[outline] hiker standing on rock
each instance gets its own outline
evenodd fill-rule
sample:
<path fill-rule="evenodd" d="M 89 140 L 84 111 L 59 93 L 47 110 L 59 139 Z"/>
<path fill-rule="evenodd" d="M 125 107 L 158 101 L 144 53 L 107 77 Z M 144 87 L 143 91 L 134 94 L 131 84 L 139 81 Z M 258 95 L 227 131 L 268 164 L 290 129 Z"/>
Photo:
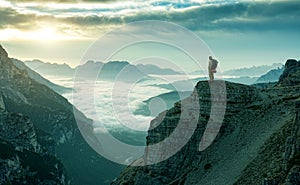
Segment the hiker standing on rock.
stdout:
<path fill-rule="evenodd" d="M 208 69 L 210 81 L 213 81 L 214 79 L 214 74 L 212 74 L 217 72 L 216 70 L 218 63 L 219 62 L 211 57 L 213 56 L 209 56 L 209 62 Z"/>

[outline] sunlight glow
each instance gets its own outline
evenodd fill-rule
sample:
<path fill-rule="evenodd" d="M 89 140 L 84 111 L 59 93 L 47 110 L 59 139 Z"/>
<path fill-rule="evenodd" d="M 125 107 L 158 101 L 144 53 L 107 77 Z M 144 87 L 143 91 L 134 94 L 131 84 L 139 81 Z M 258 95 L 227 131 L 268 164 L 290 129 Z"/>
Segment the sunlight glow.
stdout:
<path fill-rule="evenodd" d="M 43 41 L 51 42 L 65 40 L 79 39 L 78 37 L 66 35 L 67 34 L 62 34 L 57 32 L 56 29 L 50 26 L 45 26 L 40 29 L 31 31 L 24 31 L 16 29 L 7 28 L 7 29 L 0 30 L 0 40 L 4 41 L 7 40 L 24 40 Z"/>
<path fill-rule="evenodd" d="M 56 33 L 54 29 L 50 27 L 45 27 L 35 32 L 35 38 L 38 40 L 46 40 L 50 41 L 53 40 L 57 40 L 60 36 Z"/>

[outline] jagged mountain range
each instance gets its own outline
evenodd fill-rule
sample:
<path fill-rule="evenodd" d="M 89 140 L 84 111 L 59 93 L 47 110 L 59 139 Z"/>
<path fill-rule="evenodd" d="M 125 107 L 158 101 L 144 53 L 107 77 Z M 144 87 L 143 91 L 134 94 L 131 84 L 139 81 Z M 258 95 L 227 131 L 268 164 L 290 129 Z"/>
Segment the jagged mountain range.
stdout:
<path fill-rule="evenodd" d="M 80 77 L 93 77 L 99 75 L 99 79 L 103 79 L 105 80 L 114 78 L 121 73 L 126 74 L 126 78 L 134 78 L 138 77 L 143 76 L 147 77 L 147 75 L 171 75 L 180 74 L 180 73 L 171 69 L 165 68 L 161 68 L 157 66 L 150 64 L 140 64 L 134 65 L 130 64 L 126 61 L 112 61 L 105 63 L 98 61 L 93 61 L 91 60 L 74 68 L 72 68 L 66 64 L 46 63 L 42 61 L 36 59 L 31 61 L 25 61 L 25 64 L 33 70 L 39 73 L 44 76 L 61 76 L 74 77 L 75 74 Z"/>
<path fill-rule="evenodd" d="M 29 76 L 29 77 L 42 84 L 47 86 L 57 92 L 61 94 L 62 93 L 69 92 L 73 90 L 70 88 L 68 88 L 55 84 L 48 80 L 43 77 L 39 74 L 28 67 L 21 61 L 17 59 L 11 59 L 15 66 L 19 68 L 21 70 L 26 70 L 26 71 Z"/>
<path fill-rule="evenodd" d="M 246 77 L 257 77 L 261 76 L 265 74 L 269 71 L 275 69 L 280 68 L 284 65 L 281 63 L 274 63 L 270 65 L 263 65 L 248 67 L 239 68 L 226 70 L 222 73 L 225 76 L 229 76 Z M 190 73 L 190 74 L 195 75 L 204 75 L 207 73 L 203 70 L 198 70 Z"/>
<path fill-rule="evenodd" d="M 165 68 L 161 68 L 155 65 L 151 64 L 137 64 L 136 67 L 141 71 L 146 74 L 159 75 L 175 75 L 182 74 L 182 73 L 175 71 L 172 69 Z"/>
<path fill-rule="evenodd" d="M 73 184 L 78 185 L 87 184 L 108 184 L 119 173 L 123 166 L 114 163 L 102 157 L 91 148 L 81 134 L 77 124 L 81 124 L 82 129 L 91 134 L 88 142 L 99 145 L 93 134 L 92 120 L 87 118 L 63 97 L 45 85 L 41 84 L 31 77 L 27 71 L 19 69 L 8 56 L 7 52 L 0 46 L 0 105 L 1 109 L 0 113 L 1 135 L 0 140 L 1 154 L 0 158 L 1 164 L 0 175 L 1 179 L 4 184 L 22 184 L 25 180 L 28 184 L 32 180 L 33 184 Z M 43 149 L 42 150 L 36 149 L 34 147 Z"/>
<path fill-rule="evenodd" d="M 224 80 L 231 82 L 245 84 L 247 85 L 258 84 L 262 86 L 268 85 L 264 83 L 278 82 L 276 81 L 278 81 L 281 74 L 283 73 L 284 67 L 282 64 L 278 63 L 279 64 L 275 63 L 271 65 L 256 66 L 251 68 L 243 68 L 239 69 L 229 70 L 229 73 L 233 73 L 239 77 L 223 77 L 223 81 Z M 186 80 L 182 80 L 176 81 L 172 83 L 161 84 L 157 84 L 153 85 L 158 87 L 163 88 L 174 91 L 192 91 L 194 87 L 194 83 L 195 85 L 198 81 L 207 80 L 208 80 L 208 77 L 202 77 L 198 78 L 194 78 Z M 258 77 L 249 77 L 252 75 L 245 75 L 247 70 L 251 71 L 256 69 L 258 68 L 262 68 L 259 72 L 254 75 L 262 75 Z M 199 71 L 195 71 L 197 72 L 193 72 L 190 74 L 197 75 L 203 75 L 206 73 Z M 281 64 L 281 67 L 276 68 L 278 69 L 272 69 L 276 66 L 280 66 Z M 268 69 L 270 69 L 270 71 L 264 72 Z M 238 72 L 242 70 L 242 73 Z M 226 72 L 223 73 L 226 74 Z"/>
<path fill-rule="evenodd" d="M 271 70 L 267 73 L 258 78 L 255 83 L 264 83 L 277 82 L 279 79 L 284 70 L 284 67 L 282 66 L 283 67 Z"/>
<path fill-rule="evenodd" d="M 210 82 L 202 81 L 198 82 L 191 96 L 175 104 L 174 107 L 158 115 L 151 123 L 147 138 L 147 147 L 163 141 L 164 147 L 156 148 L 146 148 L 143 156 L 128 166 L 112 184 L 158 185 L 165 184 L 171 185 L 184 184 L 188 185 L 195 184 L 208 185 L 215 184 L 242 185 L 246 184 L 281 185 L 293 185 L 300 184 L 300 63 L 295 60 L 288 60 L 285 65 L 285 69 L 278 82 L 274 87 L 261 88 L 229 82 L 219 81 Z M 225 115 L 221 127 L 212 143 L 204 151 L 199 151 L 199 146 L 209 122 L 213 122 L 212 116 L 222 114 L 222 101 L 219 97 L 227 96 Z M 176 141 L 186 137 L 185 134 L 189 132 L 189 128 L 196 128 L 188 142 L 175 154 L 163 161 L 152 165 L 146 165 L 155 159 L 160 159 L 170 150 L 177 146 Z M 180 134 L 172 141 L 165 140 L 176 130 Z M 188 126 L 177 128 L 181 117 Z M 199 114 L 199 119 L 195 121 L 195 117 L 191 116 L 182 117 L 183 111 L 187 115 Z M 214 104 L 215 113 L 211 113 L 212 105 L 212 97 L 215 97 Z M 226 92 L 219 88 L 226 83 Z M 135 166 L 139 164 L 144 164 L 147 166 Z M 211 88 L 217 89 L 211 92 Z"/>
<path fill-rule="evenodd" d="M 48 63 L 42 61 L 37 59 L 33 59 L 35 60 L 28 61 L 24 61 L 25 65 L 26 65 L 33 70 L 44 76 L 48 76 L 46 75 L 53 76 L 51 75 L 64 76 L 73 77 L 74 75 L 74 68 L 72 68 L 68 65 L 66 64 Z"/>
<path fill-rule="evenodd" d="M 262 75 L 267 73 L 269 71 L 273 69 L 281 68 L 284 65 L 281 63 L 274 63 L 270 65 L 265 65 L 257 66 L 247 67 L 235 69 L 231 69 L 223 72 L 223 75 L 228 76 L 243 76 L 254 77 L 258 77 Z"/>
<path fill-rule="evenodd" d="M 103 76 L 98 78 L 108 79 L 110 73 L 110 75 L 114 74 L 114 76 L 110 76 L 110 78 L 114 77 L 126 66 L 131 68 L 131 73 L 133 72 L 139 75 L 141 74 L 145 76 L 148 75 L 178 75 L 182 73 L 166 68 L 161 68 L 152 64 L 142 64 L 132 65 L 125 61 L 113 61 L 105 63 L 98 61 L 87 61 L 86 63 L 73 68 L 66 64 L 48 63 L 35 59 L 36 60 L 26 61 L 24 63 L 33 70 L 44 76 L 61 76 L 74 77 L 75 72 L 78 70 L 82 71 L 82 77 L 91 77 L 97 75 L 102 72 Z M 266 79 L 269 75 L 273 75 L 272 79 L 269 79 L 274 81 L 279 73 L 275 75 L 275 69 L 279 68 L 282 69 L 283 64 L 279 63 L 275 63 L 271 65 L 265 65 L 249 67 L 228 70 L 222 73 L 226 76 L 237 76 L 241 78 L 227 78 L 225 79 L 234 82 L 247 84 L 258 83 L 262 83 L 268 80 Z M 192 75 L 205 75 L 205 71 L 196 71 L 189 73 Z M 269 74 L 265 74 L 272 70 L 274 71 Z"/>

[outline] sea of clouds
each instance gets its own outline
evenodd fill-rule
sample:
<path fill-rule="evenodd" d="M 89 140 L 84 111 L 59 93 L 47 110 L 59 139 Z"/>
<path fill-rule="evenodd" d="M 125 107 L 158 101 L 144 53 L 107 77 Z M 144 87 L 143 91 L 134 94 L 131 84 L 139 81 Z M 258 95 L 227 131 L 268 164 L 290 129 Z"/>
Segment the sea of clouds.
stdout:
<path fill-rule="evenodd" d="M 153 116 L 138 115 L 133 112 L 142 105 L 145 105 L 145 100 L 158 95 L 172 91 L 172 89 L 162 88 L 160 84 L 167 84 L 175 82 L 179 80 L 187 80 L 186 76 L 180 78 L 177 74 L 176 76 L 168 76 L 160 77 L 154 76 L 149 80 L 132 83 L 107 81 L 96 81 L 85 79 L 76 80 L 74 83 L 74 79 L 51 76 L 47 76 L 48 79 L 57 84 L 67 87 L 73 88 L 72 92 L 63 93 L 62 95 L 66 98 L 89 118 L 93 119 L 94 132 L 105 149 L 110 156 L 113 156 L 113 161 L 119 162 L 125 164 L 129 164 L 136 159 L 143 155 L 147 133 L 151 120 L 154 119 L 155 114 L 150 114 Z M 149 111 L 153 110 L 161 112 L 167 109 L 163 100 L 158 98 L 154 104 L 150 103 Z M 176 90 L 192 90 L 195 84 L 189 84 L 185 82 L 188 86 L 183 88 L 191 88 L 189 89 L 182 89 L 182 85 Z M 112 146 L 119 146 L 117 147 L 110 147 Z M 174 88 L 176 89 L 176 84 Z M 151 107 L 152 105 L 156 107 Z"/>
<path fill-rule="evenodd" d="M 104 124 L 107 129 L 121 130 L 124 129 L 136 131 L 147 131 L 149 127 L 150 121 L 155 117 L 132 114 L 136 109 L 143 104 L 146 104 L 143 101 L 155 96 L 172 91 L 172 90 L 159 87 L 160 84 L 165 84 L 172 83 L 179 80 L 185 80 L 186 76 L 181 78 L 177 75 L 171 76 L 172 75 L 163 78 L 155 77 L 149 80 L 139 82 L 131 84 L 124 82 L 100 81 L 94 81 L 86 79 L 76 80 L 75 83 L 73 79 L 51 76 L 47 76 L 48 79 L 57 84 L 67 87 L 74 88 L 74 82 L 76 85 L 76 89 L 73 89 L 73 92 L 63 93 L 62 95 L 72 103 L 89 118 L 94 119 L 94 128 L 95 132 L 101 132 L 101 128 L 97 129 L 99 124 Z M 192 90 L 194 84 L 188 84 L 188 86 L 177 90 Z M 164 111 L 166 108 L 162 99 L 160 110 Z M 75 97 L 77 101 L 74 101 Z M 149 107 L 150 111 L 151 107 Z"/>

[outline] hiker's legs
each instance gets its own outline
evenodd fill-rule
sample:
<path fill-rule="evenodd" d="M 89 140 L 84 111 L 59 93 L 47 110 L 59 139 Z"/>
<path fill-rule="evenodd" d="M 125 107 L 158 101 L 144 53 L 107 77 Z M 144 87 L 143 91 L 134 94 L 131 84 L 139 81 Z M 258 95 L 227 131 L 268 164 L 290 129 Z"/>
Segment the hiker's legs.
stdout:
<path fill-rule="evenodd" d="M 214 75 L 210 69 L 209 71 L 209 75 L 210 81 L 213 81 L 214 79 Z"/>

